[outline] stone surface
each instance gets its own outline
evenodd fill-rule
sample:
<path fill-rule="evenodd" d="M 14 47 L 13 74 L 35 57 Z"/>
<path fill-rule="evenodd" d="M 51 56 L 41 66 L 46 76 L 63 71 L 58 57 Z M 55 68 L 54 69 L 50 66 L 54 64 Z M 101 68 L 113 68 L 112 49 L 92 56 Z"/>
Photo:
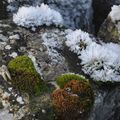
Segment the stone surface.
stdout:
<path fill-rule="evenodd" d="M 93 6 L 93 12 L 94 10 L 93 15 L 93 21 L 95 28 L 95 32 L 97 33 L 98 32 L 101 25 L 104 21 L 111 10 L 111 7 L 116 4 L 116 5 L 119 4 L 120 4 L 120 0 L 93 0 L 93 4 L 92 2 Z"/>
<path fill-rule="evenodd" d="M 104 89 L 101 90 L 99 89 L 96 94 L 96 97 L 93 110 L 91 113 L 91 114 L 88 120 L 119 120 L 120 118 L 120 113 L 119 115 L 120 111 L 120 87 L 118 86 L 113 88 L 102 90 Z"/>
<path fill-rule="evenodd" d="M 26 98 L 25 95 L 20 96 L 22 95 L 21 94 L 9 84 L 0 77 L 0 101 L 1 105 L 0 110 L 0 120 L 11 120 L 15 119 L 13 120 L 18 120 L 29 114 L 29 99 Z M 18 101 L 18 98 L 20 98 L 22 99 Z"/>
<path fill-rule="evenodd" d="M 65 35 L 67 34 L 65 31 L 65 29 L 61 29 L 53 27 L 45 27 L 38 29 L 35 33 L 23 28 L 15 27 L 12 25 L 11 27 L 11 22 L 9 21 L 8 23 L 4 23 L 4 24 L 5 25 L 0 27 L 2 31 L 1 36 L 6 35 L 3 37 L 1 37 L 2 41 L 0 43 L 0 48 L 2 56 L 1 62 L 4 64 L 11 60 L 11 59 L 17 55 L 29 55 L 32 59 L 33 57 L 33 61 L 36 65 L 36 69 L 40 69 L 39 72 L 42 76 L 44 80 L 54 80 L 56 76 L 69 71 L 67 63 L 65 59 L 61 54 L 62 46 L 65 40 Z M 5 49 L 9 47 L 10 45 L 10 49 Z M 6 29 L 6 25 L 7 27 L 9 29 Z M 17 35 L 17 40 L 16 38 Z"/>
<path fill-rule="evenodd" d="M 119 16 L 119 12 L 114 12 L 118 10 L 112 9 L 108 16 L 100 28 L 98 35 L 98 36 L 104 40 L 104 42 L 111 42 L 120 43 L 120 25 L 119 18 L 120 20 Z M 118 18 L 117 19 L 119 20 L 113 20 L 117 18 L 112 18 L 116 16 L 117 16 L 118 13 Z M 111 14 L 112 12 L 112 16 Z"/>
<path fill-rule="evenodd" d="M 25 4 L 34 5 L 39 5 L 44 2 L 46 4 L 47 4 L 52 8 L 60 12 L 64 19 L 64 21 L 65 27 L 75 29 L 75 28 L 79 28 L 89 31 L 93 30 L 92 29 L 92 0 L 68 0 L 70 1 L 66 0 L 26 0 L 28 1 L 24 0 L 19 0 L 12 2 L 10 5 L 14 7 L 16 8 L 14 9 L 18 8 L 18 7 L 20 3 L 20 6 L 24 4 L 25 6 Z"/>

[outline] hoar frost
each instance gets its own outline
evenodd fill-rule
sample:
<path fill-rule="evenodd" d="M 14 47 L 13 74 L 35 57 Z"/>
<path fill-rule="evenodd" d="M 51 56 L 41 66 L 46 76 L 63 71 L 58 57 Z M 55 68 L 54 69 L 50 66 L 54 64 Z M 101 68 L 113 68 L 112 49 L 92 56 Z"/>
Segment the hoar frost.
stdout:
<path fill-rule="evenodd" d="M 43 4 L 41 4 L 40 8 L 39 6 L 33 7 L 34 6 L 26 7 L 20 7 L 17 13 L 13 15 L 13 19 L 14 23 L 15 23 L 20 26 L 22 26 L 28 28 L 32 27 L 33 28 L 39 26 L 45 25 L 48 26 L 52 25 L 61 26 L 63 25 L 63 19 L 60 13 L 48 7 L 50 6 Z"/>
<path fill-rule="evenodd" d="M 78 55 L 78 57 L 81 61 L 82 69 L 85 74 L 91 75 L 89 76 L 95 80 L 108 81 L 120 81 L 120 53 L 120 46 L 116 44 L 112 43 L 106 43 L 108 44 L 103 43 L 99 44 L 96 42 L 94 38 L 90 37 L 91 36 L 87 33 L 80 30 L 77 30 L 70 33 L 66 36 L 67 40 L 66 39 L 66 44 L 70 49 L 70 50 Z M 86 45 L 86 47 L 80 46 L 81 42 L 84 42 L 81 44 Z"/>
<path fill-rule="evenodd" d="M 109 15 L 111 18 L 113 22 L 118 21 L 120 20 L 120 5 L 113 5 L 112 9 Z"/>
<path fill-rule="evenodd" d="M 76 52 L 74 53 L 80 54 L 80 51 L 92 42 L 92 41 L 89 34 L 80 30 L 77 30 L 73 32 L 72 30 L 66 37 L 67 39 L 66 44 L 69 48 L 70 46 L 71 51 Z M 81 44 L 81 48 L 80 46 Z"/>

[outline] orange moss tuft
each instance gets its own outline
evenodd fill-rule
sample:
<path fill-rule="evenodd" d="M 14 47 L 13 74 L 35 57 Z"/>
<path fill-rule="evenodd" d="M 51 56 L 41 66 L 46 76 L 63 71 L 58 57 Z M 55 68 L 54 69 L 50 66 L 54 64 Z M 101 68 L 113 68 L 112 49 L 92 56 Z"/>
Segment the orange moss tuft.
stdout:
<path fill-rule="evenodd" d="M 87 116 L 93 104 L 94 99 L 94 95 L 91 87 L 88 83 L 81 81 L 75 80 L 73 80 L 69 82 L 65 85 L 64 89 L 60 89 L 56 90 L 52 93 L 52 102 L 55 109 L 55 111 L 60 118 L 66 120 L 77 120 L 79 118 L 83 118 L 81 117 Z"/>

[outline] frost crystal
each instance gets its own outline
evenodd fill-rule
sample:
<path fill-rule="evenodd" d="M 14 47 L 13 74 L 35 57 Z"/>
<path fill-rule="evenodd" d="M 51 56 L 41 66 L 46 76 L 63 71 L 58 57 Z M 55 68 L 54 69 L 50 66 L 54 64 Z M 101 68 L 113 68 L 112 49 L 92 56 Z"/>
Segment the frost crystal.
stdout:
<path fill-rule="evenodd" d="M 62 26 L 63 24 L 63 19 L 60 13 L 48 7 L 50 6 L 43 4 L 41 4 L 40 8 L 39 6 L 35 7 L 32 6 L 28 7 L 20 7 L 17 13 L 13 15 L 13 20 L 17 25 L 22 26 L 28 28 L 32 27 L 33 28 L 38 26 L 45 25 L 49 26 L 53 24 L 54 25 L 58 26 Z"/>
<path fill-rule="evenodd" d="M 113 5 L 112 9 L 109 15 L 112 19 L 113 21 L 114 22 L 118 20 L 120 20 L 120 14 L 119 16 L 120 12 L 120 5 Z"/>
<path fill-rule="evenodd" d="M 100 44 L 96 43 L 94 39 L 90 38 L 90 35 L 87 33 L 81 31 L 81 30 L 77 30 L 71 33 L 66 36 L 67 38 L 66 44 L 70 49 L 72 51 L 77 54 L 79 59 L 81 60 L 82 70 L 92 78 L 95 80 L 108 81 L 120 81 L 120 53 L 120 46 L 116 44 L 110 43 L 107 44 L 103 43 Z M 86 45 L 87 46 L 83 49 L 82 50 L 80 44 L 81 42 L 82 40 Z"/>
<path fill-rule="evenodd" d="M 71 51 L 76 52 L 74 53 L 80 54 L 80 51 L 90 44 L 92 41 L 92 39 L 91 39 L 89 34 L 80 30 L 76 30 L 76 31 L 73 32 L 73 31 L 66 36 L 67 39 L 66 44 L 69 48 L 70 46 Z"/>

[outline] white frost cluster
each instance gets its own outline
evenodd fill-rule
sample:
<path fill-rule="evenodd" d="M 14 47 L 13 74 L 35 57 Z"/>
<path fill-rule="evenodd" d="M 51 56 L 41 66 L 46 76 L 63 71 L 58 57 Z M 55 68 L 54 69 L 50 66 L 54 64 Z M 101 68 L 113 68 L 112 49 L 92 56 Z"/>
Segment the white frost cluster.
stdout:
<path fill-rule="evenodd" d="M 112 23 L 113 21 L 115 25 L 118 30 L 119 33 L 120 31 L 120 5 L 113 5 L 112 9 L 109 15 L 110 19 L 111 17 Z"/>
<path fill-rule="evenodd" d="M 93 78 L 96 80 L 109 81 L 120 81 L 120 56 L 118 52 L 116 52 L 116 45 L 113 45 L 115 44 L 109 46 L 109 44 L 99 45 L 94 43 L 89 46 L 83 51 L 82 52 L 80 57 L 82 61 L 81 63 L 83 66 L 83 71 L 87 74 L 88 74 Z M 120 51 L 120 45 L 119 47 L 119 53 Z"/>
<path fill-rule="evenodd" d="M 120 49 L 120 45 L 119 45 L 112 43 L 107 43 L 109 44 L 102 43 L 100 44 L 96 43 L 94 39 L 90 38 L 89 34 L 81 31 L 82 30 L 77 30 L 73 32 L 66 36 L 67 38 L 66 44 L 70 49 L 72 51 L 78 55 L 78 57 L 81 61 L 82 69 L 85 74 L 91 75 L 89 76 L 95 80 L 106 81 L 120 81 Z M 80 47 L 80 43 L 81 41 L 85 42 L 87 44 L 86 48 L 82 49 Z"/>
<path fill-rule="evenodd" d="M 32 27 L 33 28 L 38 26 L 45 25 L 49 26 L 51 25 L 62 26 L 63 24 L 63 19 L 60 13 L 48 7 L 50 6 L 43 4 L 41 4 L 40 8 L 39 6 L 33 7 L 34 6 L 26 7 L 20 7 L 17 13 L 13 15 L 13 19 L 14 23 L 15 23 L 20 26 L 22 26 L 28 28 Z"/>
<path fill-rule="evenodd" d="M 14 0 L 7 0 L 9 4 L 10 3 L 16 1 Z"/>
<path fill-rule="evenodd" d="M 84 44 L 86 46 L 90 45 L 92 41 L 89 34 L 80 30 L 77 30 L 73 32 L 72 30 L 71 33 L 69 33 L 66 37 L 67 39 L 66 44 L 69 48 L 70 46 L 71 51 L 72 51 L 78 54 L 78 55 L 81 54 L 81 50 L 84 48 Z M 81 49 L 80 44 L 83 44 L 83 46 Z"/>
<path fill-rule="evenodd" d="M 113 22 L 120 20 L 120 5 L 113 5 L 112 9 L 109 15 L 111 18 Z"/>
<path fill-rule="evenodd" d="M 61 48 L 63 40 L 62 42 L 62 40 L 60 41 L 58 40 L 58 36 L 54 33 L 52 34 L 46 33 L 45 32 L 42 36 L 43 43 L 47 48 L 48 53 L 52 60 L 53 61 L 56 63 L 57 62 L 63 63 L 61 62 L 64 61 L 64 58 L 60 55 L 56 49 L 57 47 L 57 49 Z"/>

